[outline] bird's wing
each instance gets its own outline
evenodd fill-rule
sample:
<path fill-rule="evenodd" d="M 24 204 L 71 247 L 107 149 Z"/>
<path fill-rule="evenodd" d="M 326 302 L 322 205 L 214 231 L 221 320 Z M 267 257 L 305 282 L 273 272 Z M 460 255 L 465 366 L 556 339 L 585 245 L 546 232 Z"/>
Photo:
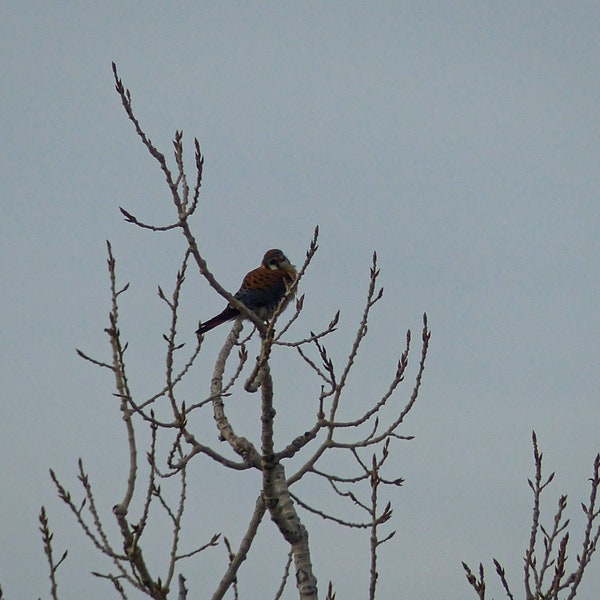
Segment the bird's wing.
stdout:
<path fill-rule="evenodd" d="M 249 309 L 254 310 L 261 308 L 275 308 L 285 294 L 288 285 L 291 281 L 289 276 L 285 271 L 268 269 L 262 266 L 248 273 L 245 277 L 239 290 L 234 296 L 246 305 Z"/>

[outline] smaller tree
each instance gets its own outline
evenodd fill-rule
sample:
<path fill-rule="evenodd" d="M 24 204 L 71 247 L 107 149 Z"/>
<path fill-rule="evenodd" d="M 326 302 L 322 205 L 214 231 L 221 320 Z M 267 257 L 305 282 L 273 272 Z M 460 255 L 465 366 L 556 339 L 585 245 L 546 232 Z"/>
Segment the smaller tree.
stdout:
<path fill-rule="evenodd" d="M 533 493 L 532 525 L 528 546 L 525 551 L 524 560 L 524 600 L 557 600 L 562 597 L 568 600 L 575 598 L 582 579 L 596 549 L 600 535 L 600 511 L 598 493 L 600 486 L 600 453 L 596 456 L 593 467 L 589 504 L 581 504 L 585 519 L 585 529 L 580 551 L 576 557 L 576 564 L 569 568 L 567 550 L 569 539 L 568 527 L 570 522 L 564 515 L 567 505 L 567 495 L 560 496 L 557 509 L 551 527 L 547 529 L 541 522 L 540 500 L 542 493 L 554 478 L 554 471 L 544 482 L 542 474 L 542 462 L 543 454 L 539 451 L 536 434 L 532 432 L 535 473 L 533 481 L 529 479 L 528 483 Z M 480 600 L 486 600 L 486 584 L 483 564 L 479 564 L 478 575 L 475 575 L 467 564 L 462 563 L 468 581 Z M 494 565 L 508 599 L 515 600 L 507 579 L 506 573 L 500 562 L 494 558 Z"/>

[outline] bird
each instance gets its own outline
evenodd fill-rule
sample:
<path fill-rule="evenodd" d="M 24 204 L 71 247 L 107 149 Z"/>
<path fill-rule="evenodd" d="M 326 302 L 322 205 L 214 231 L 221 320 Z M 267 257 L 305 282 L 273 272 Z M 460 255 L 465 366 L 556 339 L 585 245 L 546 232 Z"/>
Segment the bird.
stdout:
<path fill-rule="evenodd" d="M 297 271 L 280 249 L 270 249 L 265 254 L 259 267 L 246 274 L 239 289 L 234 296 L 261 319 L 266 320 L 270 318 L 285 296 L 284 309 L 292 299 L 293 294 L 286 295 L 297 276 Z M 229 304 L 222 312 L 204 323 L 200 322 L 196 334 L 201 335 L 230 320 L 240 317 L 240 311 Z"/>

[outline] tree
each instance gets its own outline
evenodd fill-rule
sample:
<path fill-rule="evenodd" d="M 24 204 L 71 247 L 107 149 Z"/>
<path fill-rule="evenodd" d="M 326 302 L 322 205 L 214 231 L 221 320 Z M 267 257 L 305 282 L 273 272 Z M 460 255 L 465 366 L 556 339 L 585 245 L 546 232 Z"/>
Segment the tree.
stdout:
<path fill-rule="evenodd" d="M 541 521 L 540 499 L 543 491 L 554 480 L 554 472 L 544 482 L 542 474 L 542 462 L 543 454 L 539 451 L 536 433 L 532 433 L 535 479 L 527 481 L 533 493 L 532 524 L 529 542 L 524 555 L 524 600 L 557 600 L 562 597 L 571 600 L 576 597 L 580 583 L 595 551 L 600 537 L 600 511 L 598 493 L 600 486 L 600 453 L 594 460 L 589 503 L 581 505 L 585 518 L 585 527 L 580 551 L 576 557 L 576 564 L 570 573 L 567 551 L 570 536 L 568 530 L 570 520 L 565 518 L 565 511 L 567 507 L 567 496 L 561 494 L 551 528 L 545 528 Z M 480 600 L 486 600 L 486 585 L 484 567 L 480 562 L 478 577 L 474 574 L 469 565 L 462 563 L 468 581 Z M 496 571 L 508 600 L 515 600 L 505 570 L 497 559 L 493 559 Z"/>
<path fill-rule="evenodd" d="M 412 390 L 404 403 L 398 403 L 394 396 L 405 377 L 411 343 L 410 330 L 393 375 L 377 400 L 364 412 L 344 421 L 341 417 L 348 378 L 367 333 L 369 314 L 384 292 L 378 285 L 379 271 L 375 252 L 371 264 L 364 309 L 348 356 L 341 369 L 336 366 L 324 342 L 337 331 L 339 312 L 319 332 L 309 331 L 299 339 L 289 339 L 291 328 L 303 309 L 304 294 L 296 300 L 294 313 L 284 322 L 281 314 L 285 303 L 297 289 L 318 248 L 318 227 L 315 231 L 300 270 L 273 316 L 265 322 L 227 291 L 209 269 L 192 230 L 192 218 L 199 203 L 204 163 L 198 140 L 194 140 L 196 176 L 191 189 L 184 169 L 182 132 L 176 132 L 174 142 L 175 171 L 149 139 L 134 114 L 130 92 L 124 86 L 113 63 L 116 90 L 141 142 L 162 170 L 177 214 L 171 225 L 149 225 L 121 207 L 125 219 L 137 227 L 157 232 L 181 232 L 187 245 L 170 295 L 159 287 L 158 293 L 170 312 L 169 330 L 165 335 L 165 385 L 149 398 L 139 399 L 132 392 L 126 358 L 128 345 L 121 332 L 119 301 L 128 288 L 117 283 L 116 263 L 111 244 L 107 243 L 111 304 L 107 333 L 113 358 L 103 362 L 78 349 L 81 358 L 112 372 L 127 439 L 129 469 L 125 493 L 112 510 L 121 536 L 116 540 L 110 539 L 97 507 L 94 492 L 83 462 L 79 459 L 79 478 L 84 491 L 84 501 L 77 503 L 52 470 L 51 475 L 60 496 L 97 550 L 112 560 L 114 568 L 108 573 L 94 573 L 110 581 L 123 599 L 132 587 L 157 600 L 173 596 L 177 570 L 186 571 L 182 561 L 198 560 L 199 553 L 223 541 L 230 557 L 212 599 L 222 598 L 233 586 L 237 598 L 237 574 L 252 546 L 257 531 L 267 512 L 288 545 L 289 556 L 277 598 L 281 597 L 293 560 L 298 597 L 305 600 L 317 598 L 317 580 L 312 564 L 309 537 L 297 507 L 345 527 L 365 530 L 370 550 L 369 598 L 375 597 L 378 574 L 377 557 L 380 546 L 392 538 L 395 532 L 383 533 L 382 528 L 393 515 L 390 502 L 381 507 L 380 491 L 383 486 L 401 486 L 403 479 L 382 475 L 396 442 L 411 439 L 398 431 L 418 398 L 430 336 L 425 314 L 423 320 L 421 353 Z M 180 548 L 184 511 L 188 503 L 187 482 L 189 464 L 201 455 L 209 458 L 234 477 L 241 471 L 256 470 L 262 474 L 262 483 L 245 533 L 235 549 L 228 538 L 218 533 L 189 550 Z M 178 317 L 186 276 L 192 265 L 208 284 L 248 321 L 253 331 L 243 337 L 243 318 L 236 319 L 214 364 L 209 396 L 190 404 L 179 399 L 179 385 L 191 371 L 204 343 L 201 335 L 184 360 L 179 358 L 187 349 L 178 332 Z M 289 350 L 320 380 L 320 394 L 312 400 L 314 424 L 279 447 L 274 441 L 276 407 L 284 405 L 275 396 L 270 365 L 272 354 Z M 326 482 L 336 496 L 357 506 L 365 515 L 363 522 L 353 522 L 321 510 L 313 500 L 292 491 L 298 482 L 310 476 Z M 148 564 L 145 533 L 158 505 L 173 528 L 161 574 Z M 229 399 L 244 394 L 260 394 L 260 440 L 252 440 L 238 433 Z M 226 442 L 230 452 L 222 452 L 198 437 L 191 423 L 197 413 L 211 413 L 220 439 Z M 52 534 L 43 508 L 40 518 L 44 546 L 50 566 L 53 598 L 57 598 L 56 571 L 66 554 L 56 563 L 52 554 Z M 332 451 L 346 453 L 354 465 L 354 473 L 328 472 L 321 466 Z M 144 430 L 148 431 L 147 472 L 138 457 Z M 187 597 L 185 579 L 179 572 L 178 598 Z M 249 364 L 249 349 L 256 339 L 257 355 L 254 364 Z M 301 467 L 286 468 L 292 458 L 302 456 Z M 134 499 L 142 498 L 140 511 L 134 516 Z M 327 597 L 335 596 L 330 582 Z M 177 484 L 175 496 L 170 489 Z"/>

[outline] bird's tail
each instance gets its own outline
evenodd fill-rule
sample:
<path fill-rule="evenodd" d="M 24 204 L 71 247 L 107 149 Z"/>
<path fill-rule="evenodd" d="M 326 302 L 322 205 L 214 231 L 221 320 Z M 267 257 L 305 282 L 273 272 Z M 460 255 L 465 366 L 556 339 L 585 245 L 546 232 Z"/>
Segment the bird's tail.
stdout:
<path fill-rule="evenodd" d="M 204 323 L 200 323 L 199 327 L 196 332 L 197 335 L 201 335 L 226 322 L 238 316 L 240 311 L 229 306 L 218 315 L 210 319 Z"/>

